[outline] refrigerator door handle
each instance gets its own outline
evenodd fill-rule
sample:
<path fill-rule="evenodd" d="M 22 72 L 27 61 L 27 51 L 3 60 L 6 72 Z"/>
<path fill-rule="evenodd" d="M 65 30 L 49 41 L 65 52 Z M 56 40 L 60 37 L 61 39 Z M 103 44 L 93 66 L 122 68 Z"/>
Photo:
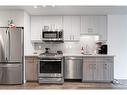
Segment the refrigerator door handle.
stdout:
<path fill-rule="evenodd" d="M 11 41 L 10 35 L 10 31 L 8 31 L 8 45 L 9 43 L 8 52 L 8 60 L 10 60 L 10 39 Z"/>
<path fill-rule="evenodd" d="M 6 33 L 6 61 L 10 60 L 10 33 L 9 28 L 7 28 Z"/>
<path fill-rule="evenodd" d="M 7 63 L 8 59 L 8 27 L 6 30 L 6 37 L 5 50 L 5 60 Z"/>

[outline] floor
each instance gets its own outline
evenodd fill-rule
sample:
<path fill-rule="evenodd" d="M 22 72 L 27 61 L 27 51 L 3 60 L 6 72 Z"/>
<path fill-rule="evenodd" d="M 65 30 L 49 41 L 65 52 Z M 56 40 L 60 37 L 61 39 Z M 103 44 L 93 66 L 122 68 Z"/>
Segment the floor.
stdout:
<path fill-rule="evenodd" d="M 126 82 L 123 82 L 124 84 L 121 83 L 121 84 L 116 83 L 118 84 L 108 83 L 87 83 L 73 82 L 65 82 L 65 83 L 61 85 L 62 84 L 39 84 L 36 82 L 27 82 L 26 84 L 20 85 L 0 85 L 0 89 L 82 89 L 80 90 L 87 89 L 127 89 L 127 84 L 124 83 Z"/>

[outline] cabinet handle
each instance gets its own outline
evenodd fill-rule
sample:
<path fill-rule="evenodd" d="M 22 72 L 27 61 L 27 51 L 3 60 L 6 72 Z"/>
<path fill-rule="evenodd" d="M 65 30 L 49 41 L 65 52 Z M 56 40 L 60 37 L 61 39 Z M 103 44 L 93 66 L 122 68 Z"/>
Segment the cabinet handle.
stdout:
<path fill-rule="evenodd" d="M 74 39 L 74 34 L 73 36 L 73 41 Z"/>
<path fill-rule="evenodd" d="M 94 64 L 94 69 L 96 69 L 96 64 Z"/>
<path fill-rule="evenodd" d="M 93 33 L 93 28 L 88 28 L 88 33 Z"/>
<path fill-rule="evenodd" d="M 104 64 L 104 69 L 107 69 L 107 64 Z"/>
<path fill-rule="evenodd" d="M 92 67 L 93 64 L 89 64 L 89 69 L 92 69 L 93 65 Z"/>
<path fill-rule="evenodd" d="M 70 36 L 70 41 L 71 39 L 71 34 Z"/>

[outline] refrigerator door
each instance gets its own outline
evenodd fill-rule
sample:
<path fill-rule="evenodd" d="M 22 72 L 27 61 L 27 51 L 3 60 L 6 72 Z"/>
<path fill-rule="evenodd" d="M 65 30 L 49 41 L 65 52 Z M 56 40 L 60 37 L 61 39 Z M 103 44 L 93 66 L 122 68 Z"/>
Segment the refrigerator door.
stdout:
<path fill-rule="evenodd" d="M 23 50 L 23 40 L 22 36 L 23 38 L 22 34 L 23 32 L 21 28 L 18 28 L 14 29 L 9 29 L 8 34 L 9 42 L 8 46 L 9 44 L 8 49 L 9 47 L 9 51 L 8 55 L 10 56 L 8 60 L 8 61 L 13 62 L 22 62 Z"/>
<path fill-rule="evenodd" d="M 7 29 L 5 28 L 0 28 L 0 62 L 5 62 L 7 58 L 7 50 L 6 46 L 7 42 Z"/>
<path fill-rule="evenodd" d="M 22 68 L 22 64 L 0 64 L 0 84 L 22 84 L 23 83 L 22 76 L 22 71 L 21 73 Z"/>

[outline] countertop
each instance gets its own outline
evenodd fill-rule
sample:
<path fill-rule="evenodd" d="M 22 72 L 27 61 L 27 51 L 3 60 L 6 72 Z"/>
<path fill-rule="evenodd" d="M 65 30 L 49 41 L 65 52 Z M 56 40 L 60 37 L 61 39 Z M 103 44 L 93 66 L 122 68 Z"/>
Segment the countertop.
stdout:
<path fill-rule="evenodd" d="M 96 56 L 100 57 L 103 56 L 101 57 L 108 56 L 114 56 L 116 55 L 103 54 L 80 54 L 76 53 L 78 54 L 74 53 L 63 53 L 63 56 L 81 56 L 86 57 L 84 56 L 88 57 L 86 56 L 92 57 Z M 38 54 L 31 54 L 29 55 L 25 55 L 25 57 L 36 57 L 40 55 Z"/>
<path fill-rule="evenodd" d="M 28 54 L 30 55 L 25 55 L 25 57 L 38 57 L 40 55 L 38 54 Z"/>
<path fill-rule="evenodd" d="M 93 56 L 97 57 L 96 56 L 100 57 L 109 56 L 113 56 L 115 55 L 103 54 L 78 54 L 68 53 L 64 53 L 63 56 L 81 56 L 86 57 L 84 56 L 88 57 L 86 56 L 91 57 L 95 57 Z"/>

